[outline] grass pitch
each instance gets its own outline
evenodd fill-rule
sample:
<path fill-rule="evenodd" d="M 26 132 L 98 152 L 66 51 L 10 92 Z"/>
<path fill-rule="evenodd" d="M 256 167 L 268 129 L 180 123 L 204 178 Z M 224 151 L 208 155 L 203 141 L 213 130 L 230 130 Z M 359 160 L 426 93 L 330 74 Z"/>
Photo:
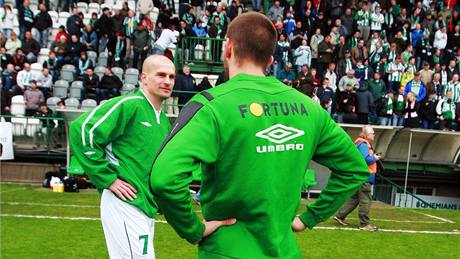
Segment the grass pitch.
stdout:
<path fill-rule="evenodd" d="M 108 258 L 102 228 L 99 219 L 99 194 L 95 191 L 83 191 L 79 193 L 53 193 L 49 190 L 39 186 L 10 184 L 0 184 L 0 258 Z M 372 208 L 371 213 L 372 223 L 379 227 L 380 231 L 371 233 L 367 232 L 355 231 L 359 223 L 356 212 L 350 215 L 348 220 L 352 226 L 345 228 L 340 227 L 331 219 L 318 225 L 314 230 L 308 230 L 296 235 L 304 258 L 460 258 L 460 211 L 387 208 Z M 155 252 L 157 258 L 196 258 L 196 247 L 179 238 L 167 223 L 156 223 L 155 228 Z M 158 215 L 157 220 L 164 221 L 163 215 Z"/>

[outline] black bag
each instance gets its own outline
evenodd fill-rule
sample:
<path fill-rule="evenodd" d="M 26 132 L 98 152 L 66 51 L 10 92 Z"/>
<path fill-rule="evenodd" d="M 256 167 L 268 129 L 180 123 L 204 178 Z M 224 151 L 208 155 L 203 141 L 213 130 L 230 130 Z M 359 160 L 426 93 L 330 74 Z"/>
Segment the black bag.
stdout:
<path fill-rule="evenodd" d="M 65 175 L 66 174 L 58 171 L 50 171 L 45 174 L 45 177 L 42 182 L 42 186 L 45 188 L 50 188 L 50 182 L 52 177 L 59 177 L 61 180 L 64 179 Z"/>
<path fill-rule="evenodd" d="M 65 176 L 63 180 L 64 188 L 64 192 L 79 192 L 79 191 L 76 178 L 72 175 Z"/>

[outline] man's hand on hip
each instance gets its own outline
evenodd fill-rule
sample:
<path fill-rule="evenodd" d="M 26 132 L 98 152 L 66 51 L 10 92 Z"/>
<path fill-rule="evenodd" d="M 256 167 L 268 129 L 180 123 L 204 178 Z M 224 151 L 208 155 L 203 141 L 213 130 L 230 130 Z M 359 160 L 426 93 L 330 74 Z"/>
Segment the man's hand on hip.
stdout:
<path fill-rule="evenodd" d="M 120 179 L 116 179 L 109 187 L 108 189 L 111 191 L 121 199 L 124 201 L 128 200 L 126 199 L 132 200 L 136 198 L 136 196 L 137 190 L 132 186 L 128 183 Z"/>
<path fill-rule="evenodd" d="M 300 232 L 306 229 L 306 225 L 302 222 L 298 216 L 297 215 L 293 221 L 291 226 L 293 231 L 296 232 Z"/>
<path fill-rule="evenodd" d="M 205 225 L 205 230 L 202 237 L 204 237 L 203 238 L 208 236 L 215 232 L 217 229 L 223 226 L 227 226 L 232 225 L 237 222 L 235 218 L 229 218 L 231 219 L 221 220 L 217 220 L 209 221 L 203 220 L 203 222 Z"/>

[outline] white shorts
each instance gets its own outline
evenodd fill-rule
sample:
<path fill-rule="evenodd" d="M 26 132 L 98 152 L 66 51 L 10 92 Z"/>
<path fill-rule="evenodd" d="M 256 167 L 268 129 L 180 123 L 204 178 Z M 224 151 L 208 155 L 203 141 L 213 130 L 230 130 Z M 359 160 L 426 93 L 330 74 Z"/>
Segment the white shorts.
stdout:
<path fill-rule="evenodd" d="M 154 219 L 148 217 L 140 209 L 125 202 L 116 197 L 110 190 L 105 189 L 102 194 L 101 201 L 101 219 L 102 223 L 109 255 L 111 259 L 126 258 L 155 258 L 153 245 L 154 231 Z"/>

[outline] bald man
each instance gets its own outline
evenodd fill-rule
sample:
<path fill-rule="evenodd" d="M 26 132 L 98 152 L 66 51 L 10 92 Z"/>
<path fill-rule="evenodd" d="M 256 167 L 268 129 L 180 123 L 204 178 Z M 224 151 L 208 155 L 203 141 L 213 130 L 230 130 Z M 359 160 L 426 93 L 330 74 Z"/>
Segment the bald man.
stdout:
<path fill-rule="evenodd" d="M 150 171 L 155 155 L 161 144 L 170 131 L 171 126 L 168 119 L 162 110 L 162 102 L 171 96 L 175 77 L 175 68 L 172 62 L 164 56 L 152 55 L 145 60 L 140 78 L 142 83 L 139 90 L 129 95 L 114 98 L 77 118 L 71 125 L 70 135 L 72 152 L 92 182 L 102 194 L 101 201 L 101 219 L 110 258 L 154 258 L 153 242 L 154 226 L 154 218 L 157 211 L 157 207 L 148 185 Z"/>

